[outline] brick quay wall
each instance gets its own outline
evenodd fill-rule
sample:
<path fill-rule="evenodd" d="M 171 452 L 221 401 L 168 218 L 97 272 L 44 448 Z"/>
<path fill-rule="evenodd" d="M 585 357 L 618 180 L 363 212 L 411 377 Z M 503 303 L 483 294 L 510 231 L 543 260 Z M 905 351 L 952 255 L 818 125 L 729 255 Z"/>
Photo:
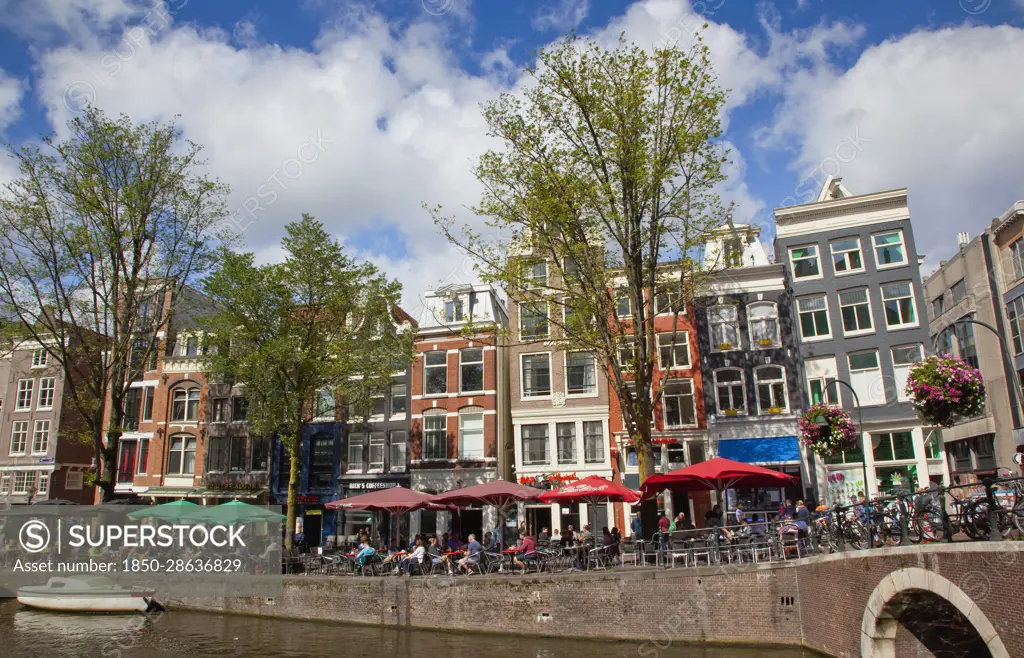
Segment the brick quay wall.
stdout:
<path fill-rule="evenodd" d="M 938 572 L 973 596 L 978 607 L 986 612 L 1013 656 L 1024 655 L 1024 619 L 1015 611 L 1015 574 L 1024 563 L 1024 543 L 1003 544 L 1008 550 L 983 543 L 951 547 L 935 545 L 821 556 L 781 563 L 664 570 L 649 568 L 596 573 L 512 576 L 378 578 L 286 576 L 282 593 L 277 597 L 199 598 L 171 602 L 172 607 L 283 618 L 447 630 L 641 641 L 640 655 L 655 655 L 670 642 L 802 646 L 836 657 L 861 656 L 861 625 L 869 595 L 884 577 L 901 568 L 918 567 Z M 902 627 L 896 637 L 901 656 L 931 655 Z"/>

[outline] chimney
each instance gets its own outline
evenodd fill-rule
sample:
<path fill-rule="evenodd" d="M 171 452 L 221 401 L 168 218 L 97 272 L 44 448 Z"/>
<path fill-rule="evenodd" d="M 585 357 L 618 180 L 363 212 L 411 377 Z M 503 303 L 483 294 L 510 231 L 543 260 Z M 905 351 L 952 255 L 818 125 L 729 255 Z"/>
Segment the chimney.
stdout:
<path fill-rule="evenodd" d="M 965 247 L 969 242 L 969 232 L 963 231 L 958 233 L 957 237 L 958 241 L 958 247 L 961 248 Z"/>

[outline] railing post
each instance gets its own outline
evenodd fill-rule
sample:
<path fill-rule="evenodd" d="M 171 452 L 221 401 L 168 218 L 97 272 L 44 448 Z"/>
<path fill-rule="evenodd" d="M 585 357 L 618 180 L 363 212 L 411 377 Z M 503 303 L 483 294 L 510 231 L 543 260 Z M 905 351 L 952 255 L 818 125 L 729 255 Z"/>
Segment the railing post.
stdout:
<path fill-rule="evenodd" d="M 845 551 L 845 540 L 842 522 L 843 515 L 840 506 L 837 504 L 834 508 L 834 519 L 836 526 L 837 543 L 839 552 Z"/>
<path fill-rule="evenodd" d="M 983 480 L 985 487 L 985 492 L 988 505 L 988 515 L 990 527 L 990 541 L 1001 541 L 1003 538 L 998 523 L 997 502 L 994 493 L 992 478 L 987 477 Z"/>
<path fill-rule="evenodd" d="M 900 521 L 901 543 L 902 546 L 909 546 L 908 514 L 908 508 L 906 504 L 906 494 L 901 492 L 898 496 L 898 507 L 900 514 Z"/>
<path fill-rule="evenodd" d="M 941 522 L 943 526 L 944 537 L 945 543 L 952 543 L 953 539 L 952 538 L 953 532 L 952 523 L 949 516 L 946 505 L 946 495 L 948 491 L 948 487 L 939 487 L 939 501 L 941 516 Z"/>

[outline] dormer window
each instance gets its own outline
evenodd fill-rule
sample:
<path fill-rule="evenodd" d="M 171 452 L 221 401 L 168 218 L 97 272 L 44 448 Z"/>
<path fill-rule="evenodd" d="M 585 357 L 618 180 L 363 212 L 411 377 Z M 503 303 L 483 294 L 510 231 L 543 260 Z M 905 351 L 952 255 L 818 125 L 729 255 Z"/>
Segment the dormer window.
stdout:
<path fill-rule="evenodd" d="M 445 302 L 445 321 L 450 323 L 463 321 L 463 305 L 461 300 L 449 300 Z"/>

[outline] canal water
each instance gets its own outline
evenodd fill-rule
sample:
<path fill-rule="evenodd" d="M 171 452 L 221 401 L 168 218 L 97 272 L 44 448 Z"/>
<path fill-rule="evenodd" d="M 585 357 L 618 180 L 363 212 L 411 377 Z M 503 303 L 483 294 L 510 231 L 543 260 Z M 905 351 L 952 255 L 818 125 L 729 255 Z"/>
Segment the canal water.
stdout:
<path fill-rule="evenodd" d="M 365 626 L 263 619 L 242 616 L 172 611 L 146 620 L 142 615 L 124 616 L 68 615 L 27 610 L 12 600 L 0 600 L 0 655 L 4 658 L 80 657 L 143 658 L 199 658 L 223 656 L 257 656 L 269 658 L 414 658 L 433 657 L 484 658 L 505 655 L 521 658 L 604 658 L 609 656 L 675 658 L 810 658 L 813 654 L 796 649 L 709 648 L 677 645 L 667 646 L 662 642 L 635 643 L 601 642 L 389 629 Z"/>

